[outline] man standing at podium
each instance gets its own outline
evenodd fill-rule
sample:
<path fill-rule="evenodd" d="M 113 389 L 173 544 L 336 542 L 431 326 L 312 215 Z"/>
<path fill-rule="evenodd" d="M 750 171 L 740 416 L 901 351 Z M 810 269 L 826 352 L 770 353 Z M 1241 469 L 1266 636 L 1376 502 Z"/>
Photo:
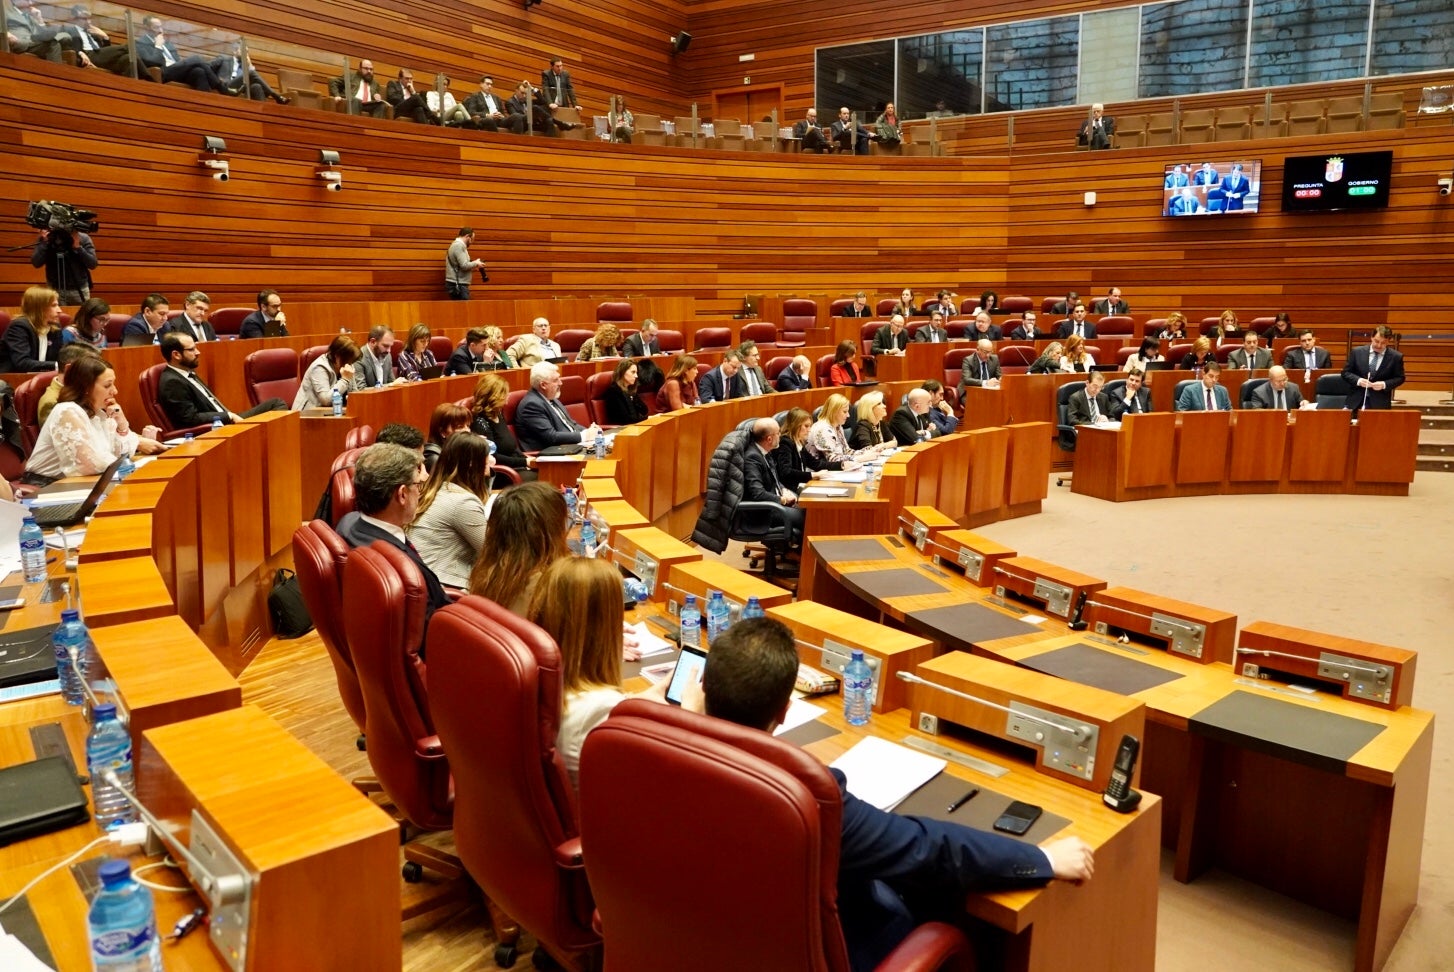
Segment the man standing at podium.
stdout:
<path fill-rule="evenodd" d="M 1343 377 L 1350 389 L 1346 406 L 1355 413 L 1364 408 L 1377 409 L 1391 409 L 1393 390 L 1405 381 L 1401 352 L 1387 346 L 1394 335 L 1392 329 L 1383 324 L 1375 329 L 1368 346 L 1354 349 L 1343 371 Z"/>

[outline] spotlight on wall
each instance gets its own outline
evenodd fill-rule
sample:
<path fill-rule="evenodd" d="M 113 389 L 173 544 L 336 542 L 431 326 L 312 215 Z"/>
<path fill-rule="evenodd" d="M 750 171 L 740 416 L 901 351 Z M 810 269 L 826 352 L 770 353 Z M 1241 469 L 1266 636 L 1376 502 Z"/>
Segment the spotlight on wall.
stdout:
<path fill-rule="evenodd" d="M 316 177 L 324 182 L 324 188 L 328 191 L 336 192 L 341 191 L 343 184 L 343 177 L 341 171 L 335 167 L 340 163 L 340 157 L 338 152 L 329 150 L 319 150 L 320 165 L 315 171 Z"/>
<path fill-rule="evenodd" d="M 689 32 L 683 30 L 670 38 L 671 50 L 673 54 L 681 53 L 687 50 L 693 38 Z"/>
<path fill-rule="evenodd" d="M 213 179 L 218 181 L 225 182 L 229 180 L 229 161 L 221 154 L 226 151 L 226 143 L 222 138 L 211 136 L 203 136 L 203 152 L 198 155 L 198 165 L 203 168 L 209 170 Z"/>
<path fill-rule="evenodd" d="M 1440 196 L 1449 196 L 1454 188 L 1454 178 L 1445 177 L 1438 179 L 1437 183 Z"/>

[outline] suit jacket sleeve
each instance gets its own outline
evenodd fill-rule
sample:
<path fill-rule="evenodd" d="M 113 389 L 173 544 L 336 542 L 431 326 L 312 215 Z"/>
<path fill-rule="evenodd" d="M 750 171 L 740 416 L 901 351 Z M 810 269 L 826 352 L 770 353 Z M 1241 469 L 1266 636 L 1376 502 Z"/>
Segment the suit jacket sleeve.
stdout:
<path fill-rule="evenodd" d="M 7 327 L 0 339 L 8 365 L 6 370 L 14 372 L 31 372 L 41 370 L 53 370 L 54 365 L 50 363 L 42 363 L 38 358 L 38 335 L 28 322 L 18 325 L 14 323 Z"/>
<path fill-rule="evenodd" d="M 264 334 L 264 325 L 262 316 L 258 311 L 246 316 L 240 326 L 239 333 L 239 339 L 263 338 Z"/>
<path fill-rule="evenodd" d="M 565 430 L 555 427 L 546 411 L 548 407 L 539 394 L 528 394 L 521 400 L 516 413 L 516 429 L 522 448 L 528 450 L 538 450 L 557 445 L 576 444 L 581 442 L 581 432 L 577 429 Z"/>
<path fill-rule="evenodd" d="M 875 355 L 881 354 L 893 349 L 893 343 L 888 325 L 884 325 L 875 332 L 871 347 L 871 353 Z"/>
<path fill-rule="evenodd" d="M 1075 426 L 1090 423 L 1090 418 L 1088 396 L 1084 390 L 1080 390 L 1071 394 L 1068 400 L 1067 418 L 1070 425 Z"/>
<path fill-rule="evenodd" d="M 708 403 L 715 402 L 721 399 L 720 393 L 721 389 L 721 374 L 720 369 L 714 368 L 703 374 L 698 381 L 698 400 L 702 403 Z"/>
<path fill-rule="evenodd" d="M 231 420 L 228 414 L 205 408 L 197 395 L 186 380 L 169 368 L 163 368 L 158 383 L 158 399 L 163 411 L 174 428 L 186 428 L 211 423 L 220 418 L 225 424 Z"/>
<path fill-rule="evenodd" d="M 1390 350 L 1385 352 L 1385 373 L 1376 378 L 1385 383 L 1385 393 L 1390 393 L 1404 382 L 1405 378 L 1401 352 Z"/>
<path fill-rule="evenodd" d="M 1355 348 L 1349 356 L 1342 372 L 1342 377 L 1351 390 L 1358 390 L 1358 379 L 1367 376 L 1368 364 L 1368 353 L 1366 348 Z"/>
<path fill-rule="evenodd" d="M 895 411 L 890 421 L 890 426 L 894 434 L 895 440 L 901 445 L 912 445 L 923 440 L 918 436 L 918 427 L 912 412 L 906 406 L 900 408 Z"/>

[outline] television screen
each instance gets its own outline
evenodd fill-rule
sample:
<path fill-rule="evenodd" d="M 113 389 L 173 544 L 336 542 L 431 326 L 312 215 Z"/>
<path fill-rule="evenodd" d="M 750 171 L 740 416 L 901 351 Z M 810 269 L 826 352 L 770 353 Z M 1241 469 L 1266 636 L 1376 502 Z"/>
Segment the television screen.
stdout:
<path fill-rule="evenodd" d="M 1200 216 L 1257 212 L 1260 198 L 1260 159 L 1219 162 L 1167 163 L 1163 179 L 1163 216 Z"/>
<path fill-rule="evenodd" d="M 1392 161 L 1392 151 L 1377 151 L 1357 153 L 1333 152 L 1310 156 L 1288 157 L 1284 163 L 1282 209 L 1289 212 L 1306 212 L 1384 208 L 1388 206 Z"/>

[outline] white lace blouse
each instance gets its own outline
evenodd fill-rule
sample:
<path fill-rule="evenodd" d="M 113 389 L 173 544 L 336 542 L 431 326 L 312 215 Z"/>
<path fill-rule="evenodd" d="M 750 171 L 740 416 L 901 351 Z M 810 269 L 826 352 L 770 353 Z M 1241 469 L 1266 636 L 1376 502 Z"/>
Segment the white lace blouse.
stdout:
<path fill-rule="evenodd" d="M 73 402 L 60 402 L 55 405 L 41 429 L 33 451 L 26 465 L 27 472 L 52 478 L 101 474 L 120 454 L 133 454 L 141 438 L 133 430 L 123 436 L 118 433 L 116 419 L 100 415 L 88 416 L 81 406 Z"/>
<path fill-rule="evenodd" d="M 826 460 L 842 460 L 851 454 L 851 450 L 840 426 L 834 426 L 824 419 L 819 419 L 811 426 L 806 447 L 816 455 Z"/>

